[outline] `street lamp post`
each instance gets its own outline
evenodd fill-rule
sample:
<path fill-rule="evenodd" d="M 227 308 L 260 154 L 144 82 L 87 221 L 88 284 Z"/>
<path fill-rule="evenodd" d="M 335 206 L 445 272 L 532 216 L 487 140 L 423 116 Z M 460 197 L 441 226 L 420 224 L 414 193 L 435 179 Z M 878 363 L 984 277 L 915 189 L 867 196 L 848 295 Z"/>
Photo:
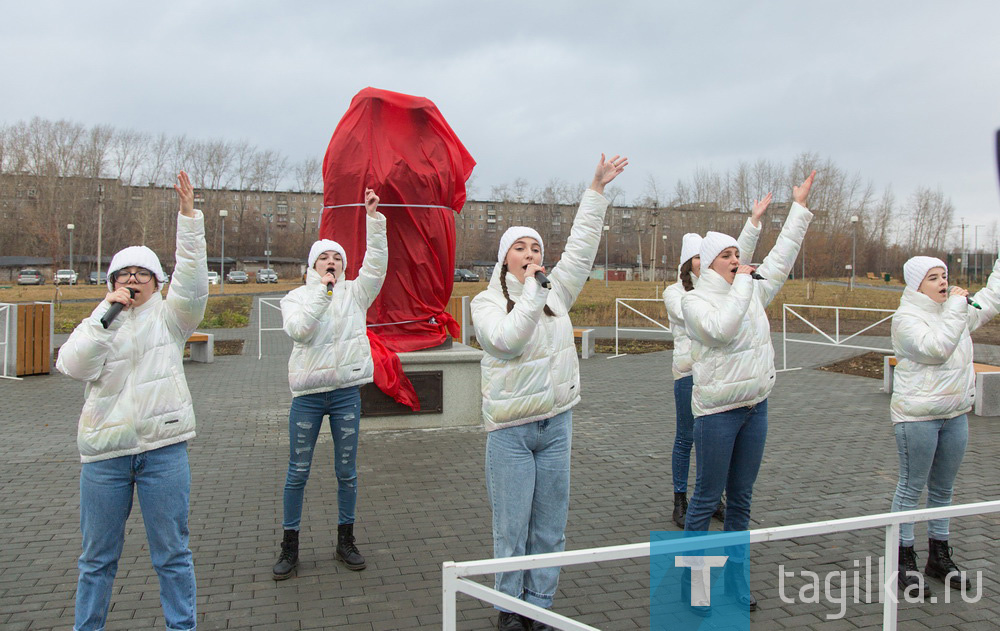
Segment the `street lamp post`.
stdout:
<path fill-rule="evenodd" d="M 975 277 L 977 282 L 981 282 L 981 257 L 978 248 L 978 229 L 986 226 L 978 225 L 974 225 L 974 251 L 975 255 L 974 262 Z"/>
<path fill-rule="evenodd" d="M 102 233 L 104 188 L 103 184 L 98 184 L 98 231 L 97 254 L 97 264 L 96 262 L 97 271 L 96 276 L 97 284 L 101 284 L 100 274 L 102 269 Z"/>
<path fill-rule="evenodd" d="M 75 224 L 69 223 L 71 224 L 67 224 L 67 229 L 69 233 L 69 267 L 72 271 L 73 267 L 73 233 L 75 228 Z"/>
<path fill-rule="evenodd" d="M 856 215 L 852 215 L 850 220 L 853 226 L 852 247 L 852 258 L 850 282 L 850 290 L 853 291 L 856 271 L 856 242 L 857 224 L 860 218 Z"/>
<path fill-rule="evenodd" d="M 266 218 L 265 231 L 266 229 L 265 247 L 266 267 L 270 270 L 270 264 L 269 229 L 273 213 L 267 213 L 262 215 Z"/>
<path fill-rule="evenodd" d="M 228 215 L 228 211 L 224 209 L 219 210 L 219 215 L 221 219 L 221 232 L 222 230 L 221 239 L 220 275 L 220 293 L 224 293 L 225 279 L 224 265 L 225 253 L 225 219 Z"/>
<path fill-rule="evenodd" d="M 610 226 L 606 224 L 603 225 L 603 229 L 605 240 L 605 265 L 604 267 L 605 283 L 606 289 L 608 286 L 608 278 L 609 274 L 608 263 L 608 250 L 609 232 Z"/>

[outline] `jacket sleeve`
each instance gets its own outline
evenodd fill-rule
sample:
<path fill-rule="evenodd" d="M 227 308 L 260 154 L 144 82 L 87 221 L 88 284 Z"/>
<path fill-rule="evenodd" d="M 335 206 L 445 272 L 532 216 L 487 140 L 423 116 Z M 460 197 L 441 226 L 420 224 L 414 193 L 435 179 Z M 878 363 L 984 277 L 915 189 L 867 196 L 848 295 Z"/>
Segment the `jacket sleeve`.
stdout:
<path fill-rule="evenodd" d="M 776 296 L 787 279 L 798 254 L 806 232 L 813 216 L 809 210 L 794 201 L 774 247 L 756 271 L 767 280 L 757 281 L 761 289 L 760 298 L 764 306 L 769 305 Z"/>
<path fill-rule="evenodd" d="M 187 339 L 203 320 L 207 304 L 209 290 L 204 222 L 204 214 L 195 208 L 196 217 L 187 217 L 178 213 L 176 243 L 175 266 L 165 301 L 165 312 L 170 330 L 180 339 Z"/>
<path fill-rule="evenodd" d="M 534 278 L 526 278 L 521 298 L 509 313 L 505 308 L 481 294 L 472 301 L 470 306 L 476 338 L 485 351 L 496 358 L 508 360 L 520 356 L 535 331 L 544 308 L 549 291 L 541 287 Z"/>
<path fill-rule="evenodd" d="M 366 313 L 376 298 L 383 284 L 387 270 L 388 256 L 386 224 L 386 217 L 377 211 L 375 217 L 366 215 L 366 252 L 356 280 L 351 286 L 355 293 L 354 299 Z"/>
<path fill-rule="evenodd" d="M 671 327 L 678 326 L 685 327 L 682 309 L 682 300 L 683 294 L 675 289 L 676 285 L 670 285 L 664 290 L 662 295 L 668 316 L 668 321 Z"/>
<path fill-rule="evenodd" d="M 892 332 L 893 346 L 897 355 L 922 364 L 936 365 L 946 362 L 955 351 L 960 342 L 967 323 L 967 313 L 968 305 L 963 297 L 952 296 L 946 301 L 940 326 L 932 326 L 920 318 L 904 312 L 898 312 L 893 320 Z"/>
<path fill-rule="evenodd" d="M 117 331 L 122 325 L 124 318 L 117 318 L 106 331 L 100 321 L 112 304 L 106 301 L 101 301 L 89 317 L 83 320 L 74 330 L 68 339 L 59 349 L 56 369 L 74 379 L 86 382 L 96 381 L 100 376 L 113 343 Z"/>
<path fill-rule="evenodd" d="M 753 280 L 747 274 L 738 274 L 734 280 L 732 287 L 720 306 L 712 305 L 692 292 L 688 292 L 681 301 L 685 326 L 689 336 L 706 346 L 713 347 L 725 346 L 735 339 L 754 293 Z"/>
<path fill-rule="evenodd" d="M 747 265 L 751 264 L 761 231 L 761 227 L 753 225 L 752 221 L 748 218 L 737 240 L 738 246 L 740 253 L 740 263 Z"/>
<path fill-rule="evenodd" d="M 968 309 L 968 320 L 970 333 L 988 322 L 1000 312 L 1000 258 L 998 258 L 988 279 L 987 285 L 972 297 L 975 302 L 981 306 L 982 310 L 973 308 Z"/>
<path fill-rule="evenodd" d="M 283 329 L 295 342 L 308 343 L 331 302 L 331 297 L 327 296 L 326 288 L 320 283 L 314 283 L 288 293 L 280 302 L 283 324 Z"/>
<path fill-rule="evenodd" d="M 604 196 L 589 188 L 584 193 L 563 253 L 558 263 L 551 269 L 550 276 L 553 291 L 568 311 L 572 305 L 589 277 L 600 242 L 605 216 L 609 203 Z"/>

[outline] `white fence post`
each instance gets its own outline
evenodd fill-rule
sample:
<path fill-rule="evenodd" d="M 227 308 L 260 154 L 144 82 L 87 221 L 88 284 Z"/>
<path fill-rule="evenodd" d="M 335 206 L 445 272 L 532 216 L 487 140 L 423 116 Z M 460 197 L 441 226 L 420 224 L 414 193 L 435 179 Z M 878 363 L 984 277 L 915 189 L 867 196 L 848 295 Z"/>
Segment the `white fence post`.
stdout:
<path fill-rule="evenodd" d="M 0 345 L 3 349 L 2 356 L 2 364 L 0 364 L 0 378 L 15 380 L 23 380 L 16 376 L 16 348 L 11 348 L 16 339 L 16 316 L 14 312 L 15 305 L 11 303 L 0 303 L 0 324 L 4 328 L 0 338 Z"/>
<path fill-rule="evenodd" d="M 663 303 L 662 299 L 626 298 L 615 298 L 615 355 L 608 358 L 614 358 L 626 355 L 619 352 L 619 331 L 636 332 L 648 332 L 649 329 L 621 328 L 619 321 L 619 305 L 634 312 L 646 320 L 652 323 L 658 328 L 666 332 L 670 332 L 669 327 L 641 312 L 628 304 L 630 302 L 652 302 Z"/>
<path fill-rule="evenodd" d="M 782 311 L 783 367 L 781 371 L 796 370 L 800 368 L 787 368 L 787 343 L 794 343 L 841 347 L 880 352 L 892 353 L 892 348 L 879 348 L 868 346 L 853 345 L 845 343 L 891 319 L 896 310 L 819 305 L 783 304 Z M 839 330 L 839 311 L 854 311 L 884 313 L 888 315 L 852 334 L 841 339 Z M 835 311 L 835 332 L 833 338 L 794 309 L 807 309 L 831 309 Z M 789 338 L 787 329 L 788 325 L 786 314 L 790 314 L 806 324 L 827 341 L 805 340 Z"/>

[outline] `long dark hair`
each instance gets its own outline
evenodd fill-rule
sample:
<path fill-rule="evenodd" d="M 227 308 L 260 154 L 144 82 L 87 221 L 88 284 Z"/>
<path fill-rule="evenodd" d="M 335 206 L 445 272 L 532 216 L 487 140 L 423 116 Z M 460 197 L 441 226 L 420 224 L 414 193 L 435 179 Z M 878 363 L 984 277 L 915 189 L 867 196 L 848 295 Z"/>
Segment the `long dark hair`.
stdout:
<path fill-rule="evenodd" d="M 694 287 L 691 276 L 693 265 L 693 258 L 689 259 L 681 266 L 679 276 L 685 291 L 691 291 Z"/>
<path fill-rule="evenodd" d="M 508 267 L 505 262 L 500 269 L 500 282 L 503 294 L 507 301 L 507 312 L 509 313 L 513 309 L 515 304 L 513 300 L 510 298 L 506 282 L 506 275 L 508 272 Z M 546 303 L 544 307 L 544 313 L 549 316 L 555 316 L 555 314 Z"/>

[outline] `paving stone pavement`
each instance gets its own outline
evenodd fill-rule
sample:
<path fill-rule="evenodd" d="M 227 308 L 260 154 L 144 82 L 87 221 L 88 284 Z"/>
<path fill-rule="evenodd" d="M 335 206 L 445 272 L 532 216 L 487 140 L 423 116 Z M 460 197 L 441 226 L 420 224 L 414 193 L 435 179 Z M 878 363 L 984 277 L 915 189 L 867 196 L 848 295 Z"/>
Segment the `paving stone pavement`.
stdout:
<path fill-rule="evenodd" d="M 192 471 L 191 540 L 198 581 L 199 629 L 355 629 L 367 631 L 441 628 L 441 562 L 491 557 L 490 512 L 483 483 L 484 434 L 474 428 L 431 431 L 362 432 L 359 454 L 360 491 L 356 535 L 369 569 L 353 573 L 334 560 L 337 511 L 330 438 L 324 435 L 306 492 L 299 577 L 274 583 L 269 572 L 278 552 L 282 488 L 287 460 L 287 355 L 290 345 L 281 333 L 265 333 L 263 360 L 257 361 L 256 329 L 250 328 L 244 356 L 218 358 L 213 365 L 185 363 L 198 419 L 198 438 L 189 445 Z M 0 630 L 70 629 L 79 552 L 76 422 L 83 400 L 83 386 L 59 374 L 0 384 Z M 881 381 L 806 369 L 779 374 L 770 402 L 768 447 L 756 487 L 752 527 L 771 527 L 888 511 L 899 465 Z M 669 352 L 581 361 L 584 401 L 575 409 L 571 504 L 567 537 L 570 550 L 648 541 L 650 529 L 672 529 L 670 467 L 674 412 Z M 844 620 L 825 620 L 840 609 L 832 604 L 785 603 L 778 592 L 777 565 L 788 571 L 853 571 L 853 562 L 883 551 L 881 529 L 760 545 L 752 549 L 748 573 L 761 601 L 760 610 L 748 616 L 759 629 L 880 630 L 881 605 L 849 603 Z M 648 628 L 648 559 L 636 559 L 563 570 L 555 610 L 605 630 Z M 899 630 L 996 630 L 1000 612 L 995 539 L 1000 516 L 991 515 L 953 520 L 952 535 L 956 558 L 967 569 L 984 571 L 979 603 L 901 604 Z M 163 628 L 156 576 L 150 564 L 141 515 L 134 510 L 113 593 L 108 631 Z M 1000 418 L 970 417 L 971 442 L 956 487 L 956 504 L 1000 498 Z M 815 366 L 858 352 L 849 350 L 791 344 L 789 365 Z M 492 629 L 494 611 L 477 600 L 459 596 L 459 629 Z M 925 528 L 918 524 L 918 555 L 926 560 Z M 801 583 L 790 582 L 785 592 L 793 595 Z"/>

